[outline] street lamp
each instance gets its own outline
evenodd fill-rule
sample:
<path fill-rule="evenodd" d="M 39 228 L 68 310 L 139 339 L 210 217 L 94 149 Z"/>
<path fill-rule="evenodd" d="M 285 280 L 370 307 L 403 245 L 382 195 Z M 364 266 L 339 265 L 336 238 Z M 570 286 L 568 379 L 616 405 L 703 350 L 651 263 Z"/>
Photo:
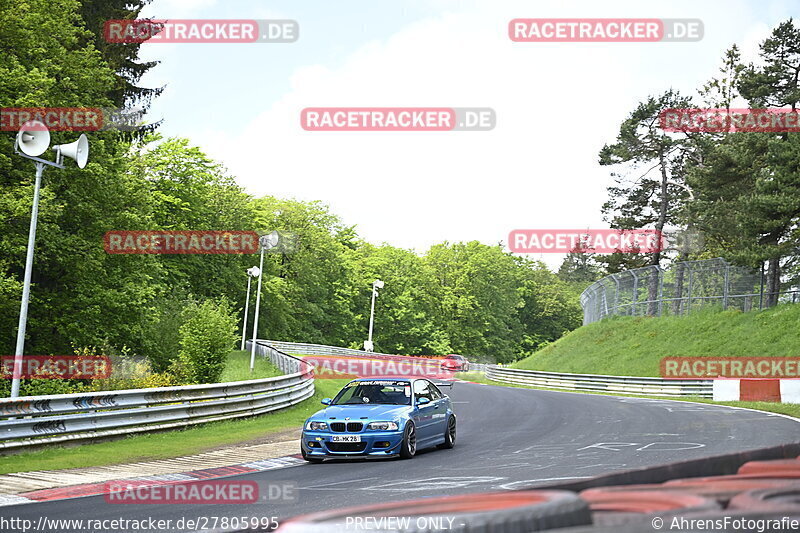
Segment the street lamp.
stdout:
<path fill-rule="evenodd" d="M 258 275 L 257 296 L 254 319 L 253 336 L 251 346 L 250 373 L 254 371 L 255 352 L 260 304 L 261 291 L 263 271 L 264 252 L 277 246 L 281 237 L 277 231 L 274 231 L 267 235 L 263 235 L 259 238 L 260 250 L 260 262 Z"/>
<path fill-rule="evenodd" d="M 85 168 L 88 159 L 89 147 L 85 133 L 72 143 L 54 146 L 52 150 L 56 152 L 56 162 L 37 157 L 46 151 L 50 142 L 50 135 L 48 129 L 41 121 L 30 121 L 23 124 L 15 140 L 14 150 L 16 154 L 34 161 L 36 170 L 33 200 L 24 274 L 23 289 L 21 302 L 12 379 L 11 398 L 18 397 L 19 393 L 26 330 L 32 268 L 39 204 L 39 194 L 44 166 L 52 166 L 63 170 L 63 157 L 65 156 L 75 160 L 79 168 Z"/>
<path fill-rule="evenodd" d="M 260 275 L 260 267 L 254 266 L 246 270 L 247 276 L 247 293 L 244 314 L 243 332 L 241 344 L 241 348 L 242 352 L 245 348 L 246 330 L 248 313 L 249 305 L 249 299 L 251 283 L 251 278 L 256 277 Z"/>
<path fill-rule="evenodd" d="M 382 289 L 384 286 L 384 281 L 376 279 L 372 285 L 371 311 L 370 318 L 369 326 L 368 339 L 364 343 L 364 347 L 365 351 L 372 352 L 374 349 L 372 338 L 373 331 L 374 315 L 375 301 L 377 294 L 377 289 Z"/>

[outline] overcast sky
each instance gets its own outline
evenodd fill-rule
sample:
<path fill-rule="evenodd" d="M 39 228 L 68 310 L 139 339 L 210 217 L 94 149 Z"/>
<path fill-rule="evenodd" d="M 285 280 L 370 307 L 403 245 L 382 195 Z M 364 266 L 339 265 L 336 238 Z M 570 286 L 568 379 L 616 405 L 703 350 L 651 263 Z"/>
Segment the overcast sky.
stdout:
<path fill-rule="evenodd" d="M 719 68 L 723 52 L 737 42 L 748 58 L 774 25 L 798 12 L 796 0 L 638 1 L 572 1 L 338 0 L 274 1 L 254 0 L 155 0 L 143 14 L 159 18 L 199 18 L 296 19 L 301 38 L 292 44 L 143 44 L 142 58 L 162 61 L 142 81 L 147 86 L 167 85 L 164 94 L 154 102 L 152 116 L 163 119 L 162 134 L 185 137 L 225 165 L 250 194 L 324 201 L 368 241 L 424 251 L 435 242 L 477 240 L 489 244 L 506 241 L 510 229 L 527 228 L 603 228 L 600 210 L 610 183 L 609 169 L 597 165 L 597 153 L 604 143 L 614 141 L 620 121 L 645 97 L 673 88 L 690 95 Z M 512 18 L 698 18 L 704 21 L 705 37 L 697 43 L 515 43 L 508 38 L 507 27 Z M 305 107 L 492 107 L 498 120 L 493 131 L 415 132 L 307 132 L 300 127 L 300 111 Z M 536 256 L 555 267 L 563 256 Z"/>

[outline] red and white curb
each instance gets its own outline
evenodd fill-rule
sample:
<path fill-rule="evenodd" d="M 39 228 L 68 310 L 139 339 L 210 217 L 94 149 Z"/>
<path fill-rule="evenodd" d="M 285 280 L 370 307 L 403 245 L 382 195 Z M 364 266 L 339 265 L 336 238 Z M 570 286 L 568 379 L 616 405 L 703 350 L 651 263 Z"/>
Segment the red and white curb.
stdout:
<path fill-rule="evenodd" d="M 209 468 L 180 473 L 153 475 L 111 480 L 97 483 L 92 483 L 38 490 L 26 492 L 14 495 L 0 495 L 0 507 L 30 503 L 60 500 L 73 498 L 108 494 L 112 486 L 121 482 L 134 482 L 138 485 L 157 486 L 191 481 L 224 478 L 244 474 L 253 473 L 299 466 L 306 463 L 299 454 L 250 462 L 237 465 Z"/>
<path fill-rule="evenodd" d="M 713 384 L 713 401 L 768 401 L 786 403 L 800 403 L 800 379 L 716 379 Z"/>

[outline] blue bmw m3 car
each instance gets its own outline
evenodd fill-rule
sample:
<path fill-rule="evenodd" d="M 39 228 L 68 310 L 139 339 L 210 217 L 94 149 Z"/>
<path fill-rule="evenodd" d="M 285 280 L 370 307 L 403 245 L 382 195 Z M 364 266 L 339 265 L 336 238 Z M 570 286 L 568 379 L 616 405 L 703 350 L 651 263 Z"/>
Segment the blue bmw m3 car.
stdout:
<path fill-rule="evenodd" d="M 301 451 L 304 459 L 313 463 L 322 462 L 325 458 L 384 457 L 399 456 L 403 458 L 412 458 L 419 449 L 434 446 L 451 449 L 455 444 L 456 434 L 456 418 L 449 398 L 431 381 L 421 378 L 393 379 L 360 378 L 349 382 L 333 399 L 325 398 L 321 402 L 328 407 L 317 412 L 304 423 L 301 441 Z"/>

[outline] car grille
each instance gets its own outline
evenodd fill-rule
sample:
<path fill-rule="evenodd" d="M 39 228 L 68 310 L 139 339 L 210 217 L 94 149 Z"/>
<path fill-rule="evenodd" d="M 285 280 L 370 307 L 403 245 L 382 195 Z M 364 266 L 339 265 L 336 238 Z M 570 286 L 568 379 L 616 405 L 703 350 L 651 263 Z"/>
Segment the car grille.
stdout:
<path fill-rule="evenodd" d="M 332 442 L 328 442 L 327 445 L 328 449 L 333 452 L 361 452 L 365 450 L 367 443 L 365 442 L 352 443 Z"/>
<path fill-rule="evenodd" d="M 330 424 L 331 431 L 336 432 L 361 432 L 363 429 L 363 423 L 357 422 L 346 423 L 340 422 L 335 422 Z"/>

